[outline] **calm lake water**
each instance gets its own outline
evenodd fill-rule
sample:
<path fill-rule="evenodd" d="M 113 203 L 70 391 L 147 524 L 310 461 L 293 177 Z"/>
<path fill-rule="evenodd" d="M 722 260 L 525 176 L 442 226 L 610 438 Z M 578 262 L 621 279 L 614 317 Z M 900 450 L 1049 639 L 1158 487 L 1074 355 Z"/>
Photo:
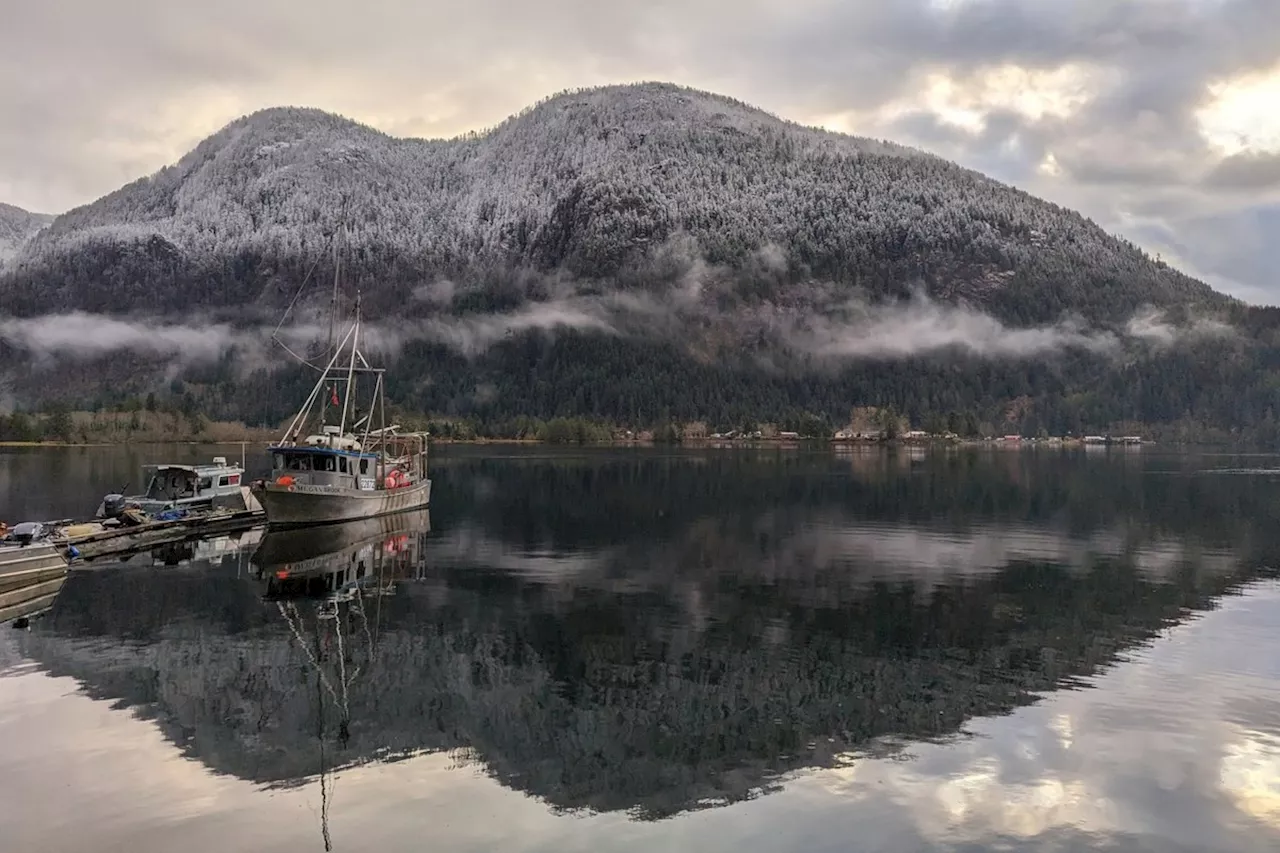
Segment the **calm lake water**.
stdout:
<path fill-rule="evenodd" d="M 17 851 L 671 851 L 1276 851 L 1280 846 L 1280 469 L 1280 457 L 1109 451 L 711 451 L 443 448 L 434 455 L 431 513 L 304 534 L 254 534 L 72 570 L 49 611 L 25 628 L 0 627 L 0 848 Z M 211 457 L 208 447 L 0 451 L 0 517 L 8 522 L 88 514 L 149 460 Z M 355 581 L 334 596 L 336 573 Z"/>

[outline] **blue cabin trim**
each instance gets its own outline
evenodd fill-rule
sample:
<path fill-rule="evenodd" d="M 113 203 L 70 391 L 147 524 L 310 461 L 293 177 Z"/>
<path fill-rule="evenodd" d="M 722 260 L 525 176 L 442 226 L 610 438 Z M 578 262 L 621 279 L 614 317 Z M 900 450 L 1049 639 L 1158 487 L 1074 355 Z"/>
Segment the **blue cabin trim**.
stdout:
<path fill-rule="evenodd" d="M 271 453 L 294 453 L 316 455 L 322 455 L 345 456 L 349 458 L 359 458 L 375 460 L 379 458 L 377 454 L 344 450 L 336 448 L 315 447 L 314 446 L 270 446 L 267 450 Z"/>

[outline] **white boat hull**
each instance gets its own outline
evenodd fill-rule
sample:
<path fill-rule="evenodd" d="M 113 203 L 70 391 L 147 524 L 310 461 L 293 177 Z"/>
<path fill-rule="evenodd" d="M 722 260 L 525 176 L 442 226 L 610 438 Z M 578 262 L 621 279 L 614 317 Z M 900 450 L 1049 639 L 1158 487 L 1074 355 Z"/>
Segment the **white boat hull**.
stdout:
<path fill-rule="evenodd" d="M 406 487 L 394 489 L 362 490 L 317 486 L 287 485 L 271 482 L 254 486 L 254 495 L 265 512 L 268 525 L 277 527 L 335 523 L 424 508 L 429 505 L 431 481 L 427 480 Z"/>

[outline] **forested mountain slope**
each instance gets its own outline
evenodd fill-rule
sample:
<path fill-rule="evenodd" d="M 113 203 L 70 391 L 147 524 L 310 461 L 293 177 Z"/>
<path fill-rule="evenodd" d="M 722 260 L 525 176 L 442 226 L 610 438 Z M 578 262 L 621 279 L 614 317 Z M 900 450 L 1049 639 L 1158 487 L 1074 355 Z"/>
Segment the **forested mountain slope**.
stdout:
<path fill-rule="evenodd" d="M 52 221 L 53 217 L 48 215 L 32 213 L 17 207 L 0 202 L 0 270 L 3 270 L 5 265 L 35 233 Z"/>
<path fill-rule="evenodd" d="M 300 293 L 295 322 L 326 306 L 338 245 L 348 296 L 359 288 L 378 356 L 393 366 L 387 391 L 404 408 L 495 424 L 521 417 L 586 416 L 638 427 L 697 419 L 726 427 L 767 420 L 794 422 L 807 412 L 839 425 L 854 405 L 891 406 L 918 424 L 951 422 L 972 431 L 1079 432 L 1132 421 L 1280 437 L 1273 409 L 1280 384 L 1277 324 L 1269 312 L 1230 300 L 1070 211 L 919 150 L 802 127 L 725 97 L 664 84 L 639 84 L 558 94 L 487 131 L 450 140 L 398 139 L 317 109 L 273 108 L 234 121 L 171 166 L 61 217 L 26 241 L 0 276 L 0 356 L 9 364 L 4 391 L 28 407 L 56 396 L 76 406 L 166 390 L 214 416 L 271 422 L 283 417 L 311 382 L 270 349 L 270 329 Z"/>

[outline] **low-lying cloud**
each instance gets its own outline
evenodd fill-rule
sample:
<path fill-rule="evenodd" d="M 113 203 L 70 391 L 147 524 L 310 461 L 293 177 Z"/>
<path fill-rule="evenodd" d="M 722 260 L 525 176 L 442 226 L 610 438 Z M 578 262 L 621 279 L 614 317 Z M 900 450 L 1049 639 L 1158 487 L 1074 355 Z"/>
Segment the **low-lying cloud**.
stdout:
<path fill-rule="evenodd" d="M 1193 318 L 1188 324 L 1179 326 L 1168 322 L 1165 313 L 1150 307 L 1141 310 L 1132 317 L 1125 326 L 1126 334 L 1132 338 L 1144 341 L 1159 347 L 1169 347 L 1183 341 L 1200 340 L 1235 336 L 1236 331 L 1232 326 L 1214 318 L 1204 317 Z"/>
<path fill-rule="evenodd" d="M 177 365 L 189 365 L 213 362 L 233 354 L 243 367 L 268 365 L 274 330 L 262 326 L 238 327 L 226 322 L 176 324 L 157 318 L 126 319 L 83 312 L 70 312 L 25 319 L 0 318 L 0 342 L 29 354 L 39 361 L 62 360 L 91 360 L 119 353 L 158 358 Z M 275 334 L 284 345 L 301 357 L 314 357 L 325 349 L 328 327 L 309 322 L 277 330 Z M 362 329 L 362 350 L 367 352 L 396 353 L 404 345 L 405 337 L 393 329 L 373 325 Z"/>
<path fill-rule="evenodd" d="M 921 292 L 904 301 L 873 302 L 859 299 L 784 306 L 765 301 L 720 312 L 700 276 L 686 276 L 664 292 L 613 291 L 594 294 L 568 291 L 544 300 L 527 302 L 509 312 L 446 314 L 452 289 L 432 288 L 441 311 L 424 319 L 386 318 L 362 325 L 361 348 L 368 353 L 394 358 L 410 340 L 440 344 L 467 358 L 475 358 L 503 341 L 535 330 L 551 334 L 568 330 L 623 337 L 660 339 L 692 349 L 714 339 L 724 351 L 742 351 L 747 340 L 757 355 L 799 368 L 872 360 L 897 360 L 949 352 L 980 359 L 999 360 L 1041 358 L 1068 351 L 1115 355 L 1139 349 L 1164 349 L 1184 342 L 1232 336 L 1233 327 L 1208 317 L 1175 324 L 1157 309 L 1145 308 L 1114 329 L 1095 328 L 1075 316 L 1040 326 L 1013 327 L 974 307 L 934 301 Z M 325 349 L 329 327 L 312 319 L 278 329 L 236 326 L 224 322 L 172 324 L 150 319 L 125 319 L 75 312 L 27 319 L 0 319 L 0 341 L 41 361 L 95 359 L 115 353 L 131 352 L 181 365 L 212 362 L 230 355 L 241 368 L 271 367 L 288 361 L 273 338 L 297 355 L 315 361 Z"/>
<path fill-rule="evenodd" d="M 952 306 L 918 296 L 909 301 L 883 304 L 849 303 L 837 314 L 811 318 L 785 331 L 785 339 L 794 349 L 825 360 L 889 359 L 906 358 L 951 350 L 982 358 L 1007 359 L 1032 357 L 1072 349 L 1101 353 L 1117 350 L 1121 342 L 1113 332 L 1088 330 L 1082 321 L 1070 319 L 1051 325 L 1012 329 L 992 316 L 966 305 Z"/>
<path fill-rule="evenodd" d="M 174 325 L 142 320 L 128 320 L 79 312 L 25 319 L 0 319 L 0 340 L 18 349 L 43 357 L 93 358 L 122 351 L 194 361 L 215 360 L 228 350 L 235 338 L 231 327 L 224 324 L 205 326 Z"/>
<path fill-rule="evenodd" d="M 564 300 L 566 301 L 527 304 L 512 312 L 457 316 L 427 320 L 422 323 L 416 337 L 445 345 L 469 358 L 478 355 L 504 339 L 531 330 L 545 330 L 568 329 L 616 335 L 621 333 L 612 310 L 601 300 Z"/>
<path fill-rule="evenodd" d="M 1071 350 L 1113 356 L 1137 347 L 1159 349 L 1190 341 L 1233 336 L 1235 328 L 1214 318 L 1197 318 L 1183 324 L 1171 323 L 1163 312 L 1148 306 L 1114 330 L 1092 327 L 1079 317 L 1067 317 L 1052 324 L 1015 328 L 974 307 L 938 302 L 917 291 L 909 300 L 878 303 L 856 299 L 825 306 L 781 306 L 771 303 L 742 307 L 731 313 L 718 313 L 698 300 L 695 283 L 686 283 L 664 295 L 625 293 L 565 297 L 525 305 L 511 312 L 436 317 L 403 334 L 440 343 L 468 357 L 475 357 L 506 338 L 532 330 L 573 330 L 634 337 L 653 337 L 691 345 L 703 339 L 766 341 L 774 354 L 827 364 L 867 360 L 896 360 L 952 352 L 976 358 L 999 360 L 1037 358 Z"/>

